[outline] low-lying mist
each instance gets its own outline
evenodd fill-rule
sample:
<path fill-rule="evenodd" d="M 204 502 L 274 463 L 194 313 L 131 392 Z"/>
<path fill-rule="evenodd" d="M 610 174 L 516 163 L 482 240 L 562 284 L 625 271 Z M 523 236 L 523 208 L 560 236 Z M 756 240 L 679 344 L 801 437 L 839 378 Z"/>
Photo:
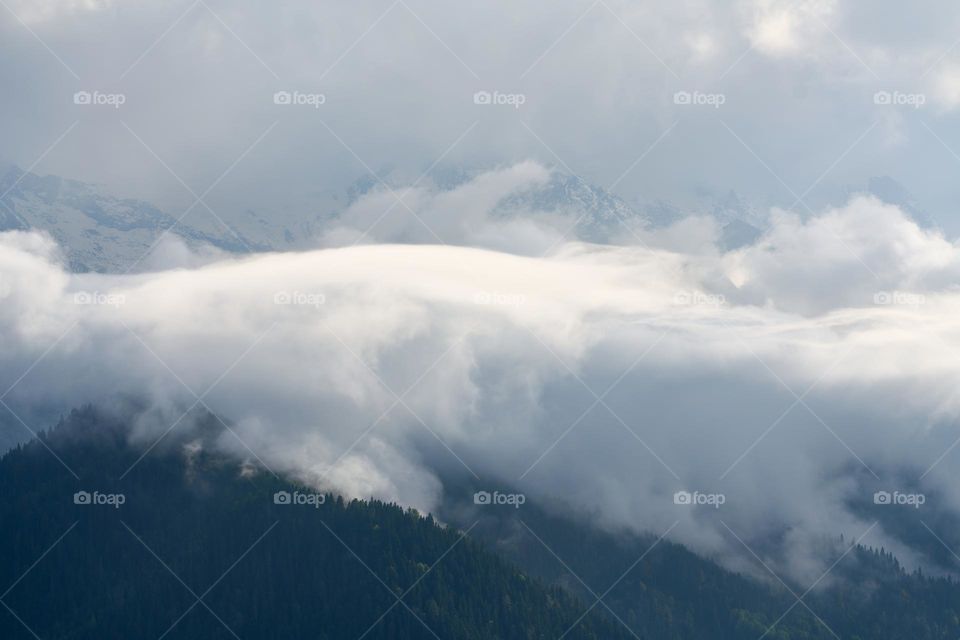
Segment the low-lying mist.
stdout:
<path fill-rule="evenodd" d="M 533 502 L 589 517 L 598 527 L 660 533 L 676 523 L 669 536 L 735 566 L 750 564 L 740 538 L 775 567 L 799 579 L 815 580 L 834 559 L 818 554 L 824 536 L 841 535 L 895 551 L 907 565 L 925 564 L 921 524 L 960 513 L 958 433 L 958 247 L 934 231 L 922 229 L 896 208 L 863 196 L 807 220 L 775 210 L 769 228 L 756 243 L 725 254 L 714 247 L 715 223 L 693 218 L 661 231 L 626 230 L 619 245 L 591 245 L 557 233 L 566 221 L 494 217 L 487 209 L 465 217 L 439 241 L 416 236 L 417 212 L 432 228 L 447 210 L 487 189 L 516 190 L 516 170 L 542 180 L 535 166 L 481 177 L 451 192 L 417 192 L 407 226 L 368 240 L 435 243 L 346 245 L 362 236 L 370 221 L 359 201 L 316 251 L 221 258 L 207 264 L 134 275 L 71 274 L 61 266 L 55 244 L 39 233 L 0 233 L 0 367 L 11 429 L 41 431 L 41 417 L 90 402 L 108 406 L 127 396 L 145 398 L 153 408 L 138 421 L 132 436 L 147 448 L 169 430 L 189 429 L 190 410 L 211 410 L 227 424 L 220 446 L 266 472 L 288 475 L 353 496 L 375 496 L 431 511 L 445 498 L 442 478 L 460 476 L 480 487 L 510 486 Z M 910 536 L 888 522 L 905 518 L 917 523 Z M 877 492 L 889 492 L 892 504 L 875 504 Z M 896 503 L 922 493 L 923 505 Z"/>

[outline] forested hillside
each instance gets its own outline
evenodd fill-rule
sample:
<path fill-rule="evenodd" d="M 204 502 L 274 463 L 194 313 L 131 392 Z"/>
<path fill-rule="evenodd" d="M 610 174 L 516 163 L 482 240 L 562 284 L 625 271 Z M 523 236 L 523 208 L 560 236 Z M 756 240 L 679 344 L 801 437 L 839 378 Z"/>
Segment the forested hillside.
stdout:
<path fill-rule="evenodd" d="M 631 638 L 674 640 L 806 640 L 836 638 L 844 640 L 945 639 L 960 635 L 960 586 L 952 579 L 906 572 L 890 553 L 855 545 L 833 569 L 829 583 L 797 600 L 807 587 L 739 575 L 668 540 L 606 533 L 575 519 L 554 517 L 527 501 L 521 508 L 461 509 L 439 514 L 446 526 L 427 516 L 377 501 L 347 501 L 331 494 L 321 495 L 209 451 L 221 428 L 212 420 L 183 436 L 174 432 L 144 456 L 145 446 L 130 446 L 128 425 L 90 408 L 75 411 L 39 441 L 16 448 L 0 459 L 0 542 L 8 552 L 0 555 L 0 638 L 114 638 L 444 638 L 483 639 Z M 470 505 L 470 486 L 450 489 L 448 504 Z M 832 546 L 841 555 L 851 542 L 837 539 Z"/>
<path fill-rule="evenodd" d="M 0 462 L 0 573 L 4 609 L 0 607 L 0 638 L 86 639 L 123 638 L 303 638 L 356 640 L 362 638 L 526 639 L 559 637 L 569 630 L 568 638 L 629 638 L 626 630 L 595 612 L 574 625 L 583 610 L 573 597 L 556 588 L 545 588 L 457 531 L 394 505 L 317 496 L 265 473 L 244 477 L 237 464 L 197 450 L 200 441 L 186 442 L 172 435 L 136 465 L 122 481 L 119 477 L 137 460 L 141 451 L 127 446 L 125 428 L 88 409 L 74 413 L 46 437 L 46 444 L 80 477 L 79 481 L 38 441 L 9 452 Z M 75 492 L 88 492 L 89 504 L 75 504 Z M 291 496 L 290 504 L 275 504 L 275 493 Z"/>
<path fill-rule="evenodd" d="M 485 510 L 472 535 L 528 572 L 552 584 L 560 585 L 589 604 L 606 592 L 599 609 L 622 620 L 641 637 L 683 640 L 706 638 L 728 640 L 756 640 L 761 637 L 782 640 L 806 640 L 836 638 L 847 640 L 953 639 L 960 636 L 960 585 L 955 580 L 905 571 L 895 557 L 882 550 L 868 548 L 838 537 L 824 544 L 828 565 L 841 558 L 822 582 L 807 594 L 808 584 L 782 584 L 756 561 L 758 579 L 734 573 L 680 545 L 654 536 L 635 537 L 602 532 L 580 520 L 550 516 L 529 500 L 521 509 Z M 448 514 L 454 521 L 477 518 L 477 513 Z M 450 501 L 462 504 L 464 499 Z"/>

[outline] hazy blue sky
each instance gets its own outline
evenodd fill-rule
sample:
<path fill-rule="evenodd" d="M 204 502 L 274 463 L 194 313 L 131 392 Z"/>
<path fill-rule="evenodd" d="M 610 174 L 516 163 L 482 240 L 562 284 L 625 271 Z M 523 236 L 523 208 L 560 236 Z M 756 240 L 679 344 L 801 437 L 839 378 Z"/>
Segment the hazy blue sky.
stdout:
<path fill-rule="evenodd" d="M 760 205 L 794 206 L 798 211 L 844 201 L 846 192 L 863 189 L 873 175 L 894 177 L 950 232 L 960 229 L 954 203 L 960 193 L 960 128 L 956 125 L 960 91 L 959 8 L 950 2 L 744 0 L 720 3 L 701 0 L 670 2 L 579 1 L 454 3 L 419 0 L 336 2 L 157 2 L 150 0 L 6 0 L 0 11 L 0 82 L 6 89 L 0 107 L 1 157 L 27 167 L 48 151 L 35 170 L 80 178 L 146 197 L 174 210 L 193 202 L 179 178 L 200 194 L 233 166 L 206 199 L 225 214 L 250 205 L 267 215 L 325 209 L 327 193 L 338 193 L 369 169 L 410 182 L 434 162 L 483 168 L 530 158 L 566 169 L 631 200 L 661 198 L 689 207 L 698 194 L 735 190 Z M 75 105 L 76 91 L 124 94 L 123 105 Z M 323 94 L 324 104 L 277 105 L 272 98 L 277 91 Z M 474 104 L 477 91 L 501 92 L 503 104 Z M 690 105 L 674 97 L 679 91 L 691 94 Z"/>

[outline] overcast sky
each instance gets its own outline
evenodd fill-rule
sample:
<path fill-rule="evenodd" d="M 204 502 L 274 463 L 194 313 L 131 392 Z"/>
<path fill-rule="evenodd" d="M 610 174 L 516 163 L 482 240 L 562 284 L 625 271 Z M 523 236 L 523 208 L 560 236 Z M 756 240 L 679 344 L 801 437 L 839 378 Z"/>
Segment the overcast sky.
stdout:
<path fill-rule="evenodd" d="M 111 189 L 153 200 L 175 213 L 193 201 L 180 179 L 199 195 L 226 173 L 206 199 L 227 219 L 246 206 L 275 217 L 329 210 L 330 197 L 370 170 L 399 181 L 413 181 L 434 162 L 473 169 L 532 159 L 580 175 L 633 201 L 661 198 L 692 209 L 701 195 L 735 190 L 759 205 L 793 206 L 799 212 L 845 201 L 847 192 L 862 190 L 872 176 L 889 176 L 901 183 L 946 230 L 960 231 L 955 205 L 960 165 L 960 47 L 956 46 L 960 10 L 951 2 L 902 3 L 892 0 L 799 2 L 771 0 L 646 2 L 590 1 L 448 3 L 419 0 L 336 2 L 157 2 L 150 0 L 6 0 L 0 11 L 0 82 L 6 89 L 0 106 L 1 158 L 36 170 L 107 184 Z M 75 105 L 76 91 L 124 94 L 123 105 Z M 277 91 L 323 95 L 324 104 L 275 105 Z M 502 104 L 474 104 L 477 91 L 500 92 Z M 690 93 L 690 104 L 677 103 L 677 92 Z"/>

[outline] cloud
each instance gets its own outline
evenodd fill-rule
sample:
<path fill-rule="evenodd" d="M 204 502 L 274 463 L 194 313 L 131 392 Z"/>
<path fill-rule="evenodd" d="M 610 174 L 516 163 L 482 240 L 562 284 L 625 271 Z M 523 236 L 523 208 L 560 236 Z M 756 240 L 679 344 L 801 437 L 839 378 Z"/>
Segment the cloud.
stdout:
<path fill-rule="evenodd" d="M 108 9 L 114 4 L 113 0 L 28 0 L 11 2 L 10 8 L 20 19 L 29 24 L 41 23 L 53 20 L 73 18 L 78 13 L 102 11 Z"/>
<path fill-rule="evenodd" d="M 385 185 L 378 185 L 358 199 L 331 223 L 320 239 L 321 244 L 328 246 L 350 245 L 361 242 L 389 242 L 444 243 L 498 248 L 524 253 L 536 250 L 545 251 L 562 239 L 562 232 L 558 228 L 564 221 L 568 228 L 575 221 L 566 216 L 540 216 L 539 225 L 527 216 L 495 216 L 494 211 L 500 202 L 511 195 L 544 185 L 551 173 L 539 163 L 527 161 L 505 168 L 483 172 L 451 189 L 443 190 L 431 184 L 395 189 Z"/>
<path fill-rule="evenodd" d="M 932 76 L 933 97 L 941 107 L 948 111 L 960 106 L 960 68 L 955 64 L 946 64 L 938 68 Z"/>
<path fill-rule="evenodd" d="M 929 493 L 929 508 L 956 514 L 960 500 L 954 481 L 960 460 L 949 453 L 958 413 L 956 343 L 958 247 L 937 233 L 920 229 L 898 209 L 869 198 L 858 198 L 806 221 L 781 212 L 758 243 L 730 253 L 641 244 L 601 246 L 567 241 L 543 257 L 463 246 L 377 244 L 232 258 L 139 275 L 67 274 L 59 264 L 51 241 L 35 234 L 0 234 L 0 363 L 9 376 L 28 370 L 5 401 L 27 418 L 93 401 L 109 405 L 124 395 L 145 398 L 156 410 L 138 426 L 138 440 L 151 444 L 201 395 L 204 404 L 233 426 L 219 445 L 239 458 L 355 495 L 373 495 L 428 510 L 444 501 L 443 483 L 456 478 L 514 485 L 542 504 L 589 515 L 602 528 L 662 531 L 678 520 L 675 537 L 736 566 L 743 553 L 721 525 L 720 519 L 792 576 L 817 578 L 823 535 L 857 536 L 869 528 L 874 490 L 913 486 Z M 476 210 L 443 230 L 466 242 L 487 234 L 496 194 L 544 177 L 534 166 L 524 165 L 478 177 L 452 190 L 414 189 L 409 202 L 435 221 L 478 202 Z M 879 526 L 867 541 L 894 549 L 910 563 L 924 557 L 891 527 Z M 675 505 L 672 495 L 683 490 L 725 494 L 722 510 Z M 349 218 L 367 223 L 370 213 L 361 199 Z M 392 229 L 407 236 L 415 224 Z"/>
<path fill-rule="evenodd" d="M 0 84 L 19 87 L 25 74 L 32 81 L 0 106 L 5 158 L 27 168 L 42 156 L 38 170 L 104 184 L 121 193 L 139 196 L 179 215 L 193 203 L 193 194 L 217 185 L 203 200 L 231 225 L 249 219 L 249 210 L 287 226 L 342 210 L 345 187 L 371 170 L 388 179 L 394 173 L 415 177 L 435 163 L 472 168 L 509 165 L 524 157 L 563 167 L 599 185 L 615 184 L 621 196 L 684 202 L 696 188 L 735 189 L 759 202 L 790 206 L 793 196 L 831 168 L 809 197 L 815 206 L 876 175 L 893 175 L 925 200 L 923 207 L 953 222 L 956 197 L 942 162 L 955 162 L 920 119 L 952 148 L 958 130 L 947 112 L 955 108 L 953 6 L 943 3 L 920 10 L 897 3 L 744 1 L 723 6 L 701 0 L 598 4 L 591 9 L 571 0 L 544 5 L 497 2 L 458 8 L 434 0 L 385 6 L 375 3 L 265 5 L 248 1 L 231 3 L 139 2 L 130 7 L 89 2 L 22 3 L 10 6 L 30 23 L 40 42 L 8 12 L 0 12 Z M 930 92 L 930 102 L 918 112 L 909 105 L 875 105 L 871 96 L 878 91 Z M 120 109 L 73 104 L 72 95 L 80 91 L 124 94 Z M 722 108 L 676 104 L 672 96 L 681 91 L 724 95 Z M 324 95 L 322 106 L 275 104 L 272 96 L 281 91 Z M 477 91 L 523 95 L 522 106 L 473 103 Z M 885 145 L 881 126 L 850 147 L 876 119 L 895 126 L 898 145 Z M 195 206 L 186 222 L 214 222 L 204 207 Z M 49 148 L 73 122 L 79 123 L 62 141 Z M 34 22 L 31 6 L 45 18 Z"/>
<path fill-rule="evenodd" d="M 885 204 L 873 197 L 854 197 L 845 207 L 833 208 L 814 218 L 806 220 L 785 211 L 775 211 L 771 230 L 755 244 L 727 256 L 728 274 L 738 287 L 738 295 L 749 296 L 753 293 L 786 310 L 804 313 L 819 313 L 847 305 L 862 306 L 871 304 L 877 292 L 902 288 L 921 294 L 930 291 L 937 291 L 958 281 L 956 247 L 938 232 L 921 228 L 897 207 Z"/>

